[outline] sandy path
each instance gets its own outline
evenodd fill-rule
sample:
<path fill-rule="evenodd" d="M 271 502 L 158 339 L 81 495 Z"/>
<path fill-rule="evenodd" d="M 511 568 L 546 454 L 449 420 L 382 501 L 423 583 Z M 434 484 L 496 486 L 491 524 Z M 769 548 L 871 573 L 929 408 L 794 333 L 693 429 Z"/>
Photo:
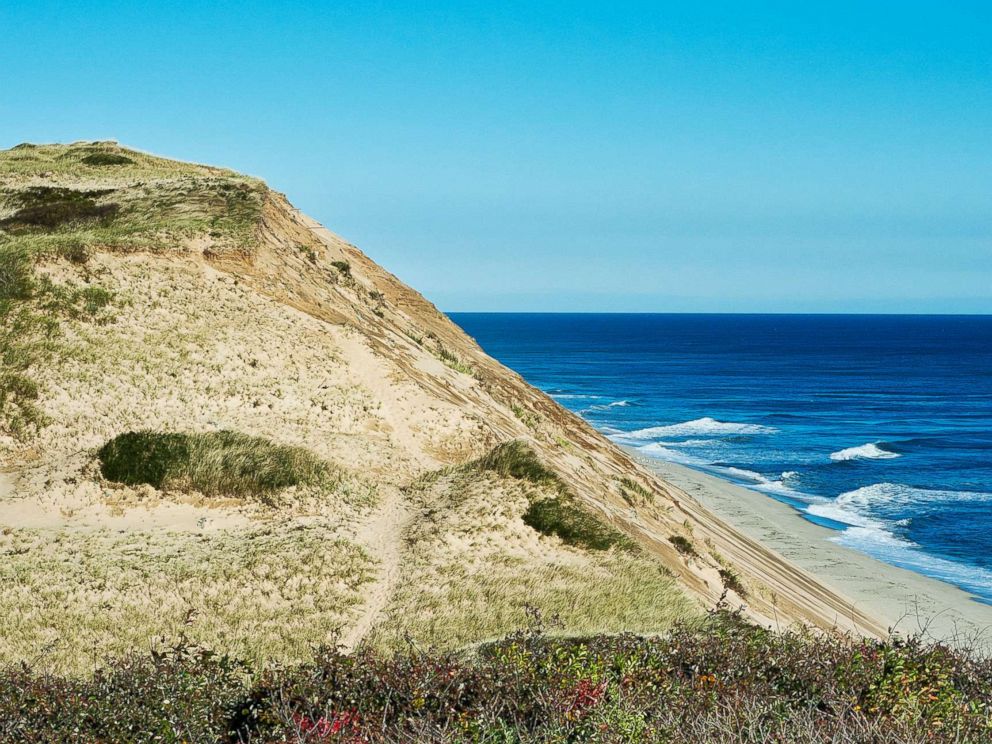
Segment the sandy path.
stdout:
<path fill-rule="evenodd" d="M 15 478 L 13 473 L 4 472 L 0 471 L 0 500 L 14 496 L 14 482 Z"/>
<path fill-rule="evenodd" d="M 355 539 L 372 555 L 380 559 L 379 578 L 366 589 L 365 602 L 358 620 L 342 635 L 341 644 L 347 652 L 353 650 L 374 627 L 391 598 L 394 586 L 399 578 L 403 545 L 403 534 L 412 517 L 401 492 L 393 491 L 386 497 L 373 518 L 359 529 Z"/>

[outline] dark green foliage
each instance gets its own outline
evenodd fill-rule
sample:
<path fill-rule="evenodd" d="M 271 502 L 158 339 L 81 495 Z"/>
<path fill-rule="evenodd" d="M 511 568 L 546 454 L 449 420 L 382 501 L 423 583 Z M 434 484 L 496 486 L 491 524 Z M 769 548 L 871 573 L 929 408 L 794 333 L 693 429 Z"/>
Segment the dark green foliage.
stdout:
<path fill-rule="evenodd" d="M 57 187 L 30 187 L 15 193 L 9 198 L 18 208 L 13 215 L 0 221 L 0 227 L 10 230 L 37 228 L 50 230 L 66 224 L 88 221 L 110 221 L 119 209 L 119 205 L 112 203 L 98 204 L 96 200 L 110 193 L 114 190 L 94 190 L 86 191 Z"/>
<path fill-rule="evenodd" d="M 679 535 L 674 535 L 669 538 L 669 540 L 679 552 L 687 556 L 698 557 L 698 554 L 692 542 L 686 537 Z"/>
<path fill-rule="evenodd" d="M 542 534 L 557 536 L 566 544 L 592 550 L 607 550 L 615 546 L 622 548 L 634 548 L 632 541 L 614 528 L 602 522 L 587 512 L 568 496 L 561 495 L 538 500 L 530 504 L 523 516 L 523 521 L 529 526 Z"/>
<path fill-rule="evenodd" d="M 525 480 L 538 484 L 550 483 L 563 486 L 555 473 L 543 465 L 532 448 L 524 442 L 519 440 L 513 440 L 499 445 L 472 464 L 478 469 L 492 471 L 501 475 Z"/>
<path fill-rule="evenodd" d="M 276 444 L 266 439 L 229 431 L 195 434 L 167 432 L 140 431 L 121 434 L 108 442 L 98 452 L 102 475 L 109 480 L 131 485 L 148 484 L 160 489 L 190 487 L 208 495 L 247 496 L 265 497 L 287 488 L 297 486 L 324 486 L 332 484 L 333 476 L 330 466 L 303 448 Z"/>
<path fill-rule="evenodd" d="M 627 742 L 752 744 L 759 742 L 818 744 L 986 742 L 992 738 L 992 663 L 980 656 L 914 640 L 881 642 L 798 631 L 779 634 L 743 623 L 738 617 L 720 610 L 701 626 L 683 626 L 664 637 L 606 636 L 567 639 L 545 636 L 539 627 L 484 646 L 471 654 L 446 654 L 413 650 L 391 657 L 365 648 L 351 655 L 320 648 L 308 664 L 254 671 L 196 649 L 180 648 L 146 659 L 133 658 L 113 663 L 89 681 L 34 675 L 28 665 L 0 671 L 0 742 L 200 742 L 517 742 L 524 744 L 563 742 Z"/>
<path fill-rule="evenodd" d="M 510 477 L 552 488 L 556 495 L 532 501 L 523 516 L 523 521 L 529 526 L 542 534 L 560 537 L 566 544 L 593 550 L 605 550 L 614 546 L 629 548 L 634 545 L 628 538 L 614 528 L 602 522 L 580 506 L 574 496 L 556 474 L 542 463 L 532 448 L 525 441 L 513 440 L 497 446 L 484 456 L 466 466 L 479 470 L 494 472 L 504 477 Z"/>
<path fill-rule="evenodd" d="M 336 260 L 331 262 L 332 267 L 333 266 L 343 275 L 350 278 L 351 274 L 351 268 L 349 262 L 340 260 Z"/>
<path fill-rule="evenodd" d="M 737 573 L 731 569 L 727 568 L 722 568 L 718 571 L 725 588 L 729 589 L 737 593 L 740 598 L 746 598 L 748 593 Z"/>
<path fill-rule="evenodd" d="M 128 157 L 117 153 L 105 152 L 95 152 L 82 158 L 81 162 L 88 165 L 97 166 L 112 166 L 134 164 L 135 161 Z"/>
<path fill-rule="evenodd" d="M 121 660 L 88 680 L 33 676 L 27 668 L 11 669 L 0 675 L 0 742 L 83 743 L 94 742 L 140 744 L 147 742 L 228 742 L 232 723 L 246 701 L 245 672 L 242 666 L 202 650 L 181 647 L 147 658 L 132 658 Z"/>

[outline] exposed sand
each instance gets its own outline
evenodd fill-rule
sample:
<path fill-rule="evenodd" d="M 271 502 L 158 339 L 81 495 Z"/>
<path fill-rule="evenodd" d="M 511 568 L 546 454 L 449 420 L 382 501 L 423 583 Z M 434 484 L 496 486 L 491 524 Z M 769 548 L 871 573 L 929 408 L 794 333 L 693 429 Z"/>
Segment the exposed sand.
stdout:
<path fill-rule="evenodd" d="M 975 601 L 969 594 L 949 584 L 890 565 L 830 541 L 837 533 L 803 519 L 794 509 L 767 496 L 684 466 L 645 457 L 628 448 L 633 457 L 668 482 L 689 494 L 719 517 L 813 575 L 851 600 L 853 605 L 867 614 L 884 620 L 893 629 L 904 634 L 923 634 L 944 640 L 967 642 L 977 638 L 983 645 L 992 642 L 992 607 Z"/>

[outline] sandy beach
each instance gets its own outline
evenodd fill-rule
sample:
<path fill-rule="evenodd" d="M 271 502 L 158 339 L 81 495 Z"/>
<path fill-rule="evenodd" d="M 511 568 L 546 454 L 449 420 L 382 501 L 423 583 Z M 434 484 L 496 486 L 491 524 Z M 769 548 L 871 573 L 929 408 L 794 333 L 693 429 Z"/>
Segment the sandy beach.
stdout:
<path fill-rule="evenodd" d="M 992 608 L 973 599 L 971 595 L 949 584 L 890 565 L 830 541 L 837 533 L 807 521 L 790 507 L 762 494 L 681 465 L 643 456 L 633 449 L 625 448 L 639 462 L 666 481 L 689 494 L 705 507 L 749 537 L 776 551 L 785 558 L 849 599 L 854 607 L 883 621 L 896 632 L 906 635 L 920 634 L 933 638 L 966 644 L 977 640 L 982 646 L 992 644 Z"/>

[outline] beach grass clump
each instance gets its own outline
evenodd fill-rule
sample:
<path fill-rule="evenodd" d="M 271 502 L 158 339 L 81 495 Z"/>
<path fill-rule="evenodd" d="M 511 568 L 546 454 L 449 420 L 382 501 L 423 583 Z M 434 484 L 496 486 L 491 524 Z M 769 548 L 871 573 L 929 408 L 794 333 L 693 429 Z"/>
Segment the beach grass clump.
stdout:
<path fill-rule="evenodd" d="M 146 484 L 162 490 L 191 488 L 209 496 L 254 497 L 266 500 L 279 491 L 293 487 L 307 486 L 326 487 L 337 478 L 331 466 L 304 448 L 273 443 L 267 439 L 230 431 L 195 434 L 144 430 L 124 433 L 107 442 L 98 452 L 102 475 L 109 480 L 130 485 Z"/>
<path fill-rule="evenodd" d="M 679 552 L 688 557 L 700 557 L 692 541 L 681 535 L 674 535 L 669 538 L 669 541 Z"/>
<path fill-rule="evenodd" d="M 87 165 L 96 166 L 117 166 L 134 164 L 134 160 L 127 156 L 119 153 L 111 152 L 102 152 L 98 151 L 85 156 L 81 158 L 81 162 Z"/>
<path fill-rule="evenodd" d="M 734 591 L 740 598 L 747 598 L 748 592 L 737 572 L 730 568 L 726 567 L 719 569 L 719 575 L 725 588 Z"/>
<path fill-rule="evenodd" d="M 541 534 L 557 537 L 570 546 L 599 551 L 615 548 L 633 549 L 636 545 L 627 536 L 594 517 L 576 503 L 574 499 L 564 495 L 557 495 L 553 497 L 539 499 L 531 503 L 523 516 L 523 522 Z"/>
<path fill-rule="evenodd" d="M 649 490 L 639 483 L 628 477 L 625 477 L 620 480 L 620 487 L 621 495 L 627 503 L 633 506 L 640 504 L 648 504 L 654 502 L 654 496 Z"/>
<path fill-rule="evenodd" d="M 97 201 L 114 191 L 112 189 L 84 190 L 59 187 L 33 186 L 9 194 L 6 201 L 15 207 L 16 211 L 10 216 L 0 220 L 0 228 L 14 232 L 32 229 L 52 230 L 64 225 L 94 221 L 109 222 L 120 208 L 117 203 Z"/>
<path fill-rule="evenodd" d="M 526 442 L 519 440 L 512 440 L 496 446 L 482 457 L 469 465 L 478 470 L 494 472 L 501 476 L 524 480 L 537 484 L 551 484 L 564 488 L 558 476 L 541 462 L 535 451 Z"/>
<path fill-rule="evenodd" d="M 799 631 L 780 633 L 744 624 L 739 618 L 717 612 L 706 623 L 680 626 L 664 636 L 607 635 L 561 638 L 533 625 L 470 652 L 445 652 L 409 647 L 396 654 L 365 647 L 351 655 L 329 646 L 317 649 L 305 663 L 255 669 L 183 644 L 155 656 L 108 660 L 103 671 L 89 679 L 39 675 L 29 666 L 0 670 L 0 738 L 13 741 L 382 742 L 630 742 L 752 744 L 756 742 L 802 742 L 806 744 L 935 744 L 988 741 L 992 723 L 992 664 L 976 655 L 918 641 L 878 641 Z"/>

